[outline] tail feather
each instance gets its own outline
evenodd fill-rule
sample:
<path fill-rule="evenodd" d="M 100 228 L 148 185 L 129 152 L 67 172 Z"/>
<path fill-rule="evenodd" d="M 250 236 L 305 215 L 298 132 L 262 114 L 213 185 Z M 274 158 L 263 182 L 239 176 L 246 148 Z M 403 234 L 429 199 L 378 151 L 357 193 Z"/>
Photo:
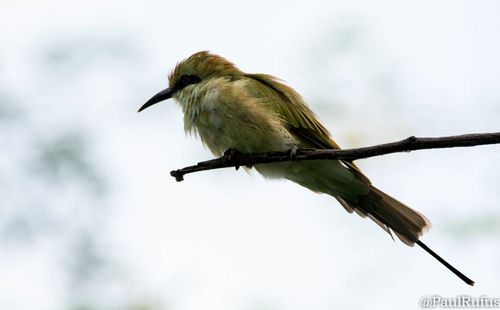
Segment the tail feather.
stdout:
<path fill-rule="evenodd" d="M 333 195 L 349 213 L 355 212 L 364 217 L 368 217 L 376 223 L 392 237 L 391 231 L 394 232 L 399 239 L 408 246 L 412 246 L 416 243 L 466 283 L 473 286 L 474 282 L 454 267 L 419 240 L 420 236 L 431 228 L 431 222 L 423 215 L 374 187 L 370 185 L 370 190 L 368 194 L 360 197 L 359 202 L 353 202 L 337 195 Z"/>
<path fill-rule="evenodd" d="M 420 236 L 431 228 L 432 224 L 424 215 L 410 208 L 404 204 L 376 188 L 371 186 L 368 194 L 361 197 L 358 202 L 353 202 L 341 197 L 336 197 L 344 208 L 349 212 L 354 211 L 364 217 L 368 216 L 371 219 L 392 236 L 391 231 L 404 243 L 409 246 L 413 246 L 419 239 Z"/>
<path fill-rule="evenodd" d="M 344 208 L 347 212 L 351 213 L 355 212 L 359 215 L 364 218 L 368 216 L 371 219 L 381 228 L 389 234 L 394 241 L 394 238 L 391 231 L 388 226 L 383 223 L 376 218 L 368 214 L 356 205 L 355 206 L 352 202 L 348 202 L 339 196 L 334 196 Z"/>

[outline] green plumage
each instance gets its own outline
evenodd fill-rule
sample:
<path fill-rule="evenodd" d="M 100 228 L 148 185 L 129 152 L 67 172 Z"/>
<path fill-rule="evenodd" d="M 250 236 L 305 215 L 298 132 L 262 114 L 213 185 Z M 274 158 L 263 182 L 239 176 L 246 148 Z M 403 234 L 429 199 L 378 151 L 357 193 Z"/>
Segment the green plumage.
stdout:
<path fill-rule="evenodd" d="M 185 128 L 187 132 L 198 134 L 205 145 L 218 157 L 229 148 L 248 153 L 288 150 L 293 147 L 310 148 L 341 149 L 331 138 L 329 133 L 306 104 L 298 93 L 275 78 L 264 74 L 246 74 L 223 58 L 204 51 L 193 55 L 177 65 L 169 79 L 174 98 L 183 109 Z M 324 193 L 335 197 L 348 212 L 356 212 L 362 216 L 368 216 L 389 233 L 391 229 L 406 245 L 413 245 L 424 231 L 430 227 L 430 222 L 422 215 L 372 186 L 370 181 L 353 163 L 340 161 L 313 160 L 293 163 L 287 162 L 255 165 L 255 169 L 265 177 L 274 178 L 286 178 L 316 192 Z M 195 84 L 183 85 L 182 78 L 187 75 L 197 77 Z"/>

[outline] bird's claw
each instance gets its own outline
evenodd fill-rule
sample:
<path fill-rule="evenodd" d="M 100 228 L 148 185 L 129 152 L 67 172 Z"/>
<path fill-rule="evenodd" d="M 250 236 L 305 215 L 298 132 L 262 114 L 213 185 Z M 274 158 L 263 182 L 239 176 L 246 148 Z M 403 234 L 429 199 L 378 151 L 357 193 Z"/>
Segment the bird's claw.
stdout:
<path fill-rule="evenodd" d="M 230 162 L 235 159 L 238 153 L 239 153 L 236 149 L 230 148 L 224 152 L 223 158 L 225 162 Z M 236 164 L 235 169 L 238 170 L 240 166 Z"/>
<path fill-rule="evenodd" d="M 223 157 L 226 159 L 231 160 L 237 152 L 235 149 L 231 148 L 228 149 L 224 152 Z"/>
<path fill-rule="evenodd" d="M 290 149 L 290 160 L 293 164 L 293 162 L 296 157 L 296 155 L 298 148 L 296 145 L 292 145 Z"/>

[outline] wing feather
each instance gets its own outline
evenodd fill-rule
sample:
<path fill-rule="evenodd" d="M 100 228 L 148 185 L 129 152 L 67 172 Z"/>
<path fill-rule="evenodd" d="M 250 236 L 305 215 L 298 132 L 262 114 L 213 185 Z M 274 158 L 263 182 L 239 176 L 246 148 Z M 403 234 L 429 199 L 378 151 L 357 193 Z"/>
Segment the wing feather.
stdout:
<path fill-rule="evenodd" d="M 330 149 L 340 149 L 339 145 L 332 140 L 328 131 L 319 121 L 316 116 L 305 103 L 300 95 L 291 88 L 282 83 L 276 78 L 272 76 L 264 74 L 247 74 L 246 77 L 250 78 L 262 84 L 267 87 L 260 87 L 252 88 L 253 91 L 257 90 L 261 94 L 253 94 L 268 100 L 268 104 L 277 112 L 282 115 L 284 120 L 289 126 L 290 131 L 297 136 L 310 144 L 310 147 Z"/>
<path fill-rule="evenodd" d="M 261 97 L 276 112 L 281 115 L 289 127 L 289 131 L 302 141 L 306 147 L 326 149 L 341 149 L 339 145 L 330 137 L 330 133 L 319 121 L 316 115 L 307 105 L 299 94 L 290 87 L 284 84 L 278 79 L 270 75 L 264 74 L 246 74 L 245 77 L 249 78 L 261 84 L 266 87 L 249 87 L 249 91 L 255 96 Z M 341 161 L 345 166 L 368 184 L 370 184 L 369 180 L 359 169 L 354 163 L 346 161 Z"/>

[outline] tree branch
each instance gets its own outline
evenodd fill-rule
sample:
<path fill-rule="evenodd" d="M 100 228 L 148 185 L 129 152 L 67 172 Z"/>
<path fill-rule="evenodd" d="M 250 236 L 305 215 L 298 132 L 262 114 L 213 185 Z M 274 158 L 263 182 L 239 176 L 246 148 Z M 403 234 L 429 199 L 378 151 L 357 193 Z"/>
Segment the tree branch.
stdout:
<path fill-rule="evenodd" d="M 470 134 L 444 137 L 424 138 L 418 138 L 414 136 L 395 142 L 365 147 L 341 150 L 331 149 L 298 149 L 294 151 L 275 152 L 251 154 L 242 153 L 235 150 L 227 150 L 222 157 L 216 159 L 200 162 L 196 165 L 172 171 L 170 173 L 178 182 L 182 181 L 185 174 L 202 171 L 230 167 L 251 166 L 257 164 L 288 161 L 298 161 L 318 159 L 329 160 L 344 160 L 349 161 L 399 152 L 408 152 L 416 150 L 427 149 L 462 147 L 468 147 L 480 145 L 495 144 L 500 143 L 500 132 L 492 133 Z"/>

